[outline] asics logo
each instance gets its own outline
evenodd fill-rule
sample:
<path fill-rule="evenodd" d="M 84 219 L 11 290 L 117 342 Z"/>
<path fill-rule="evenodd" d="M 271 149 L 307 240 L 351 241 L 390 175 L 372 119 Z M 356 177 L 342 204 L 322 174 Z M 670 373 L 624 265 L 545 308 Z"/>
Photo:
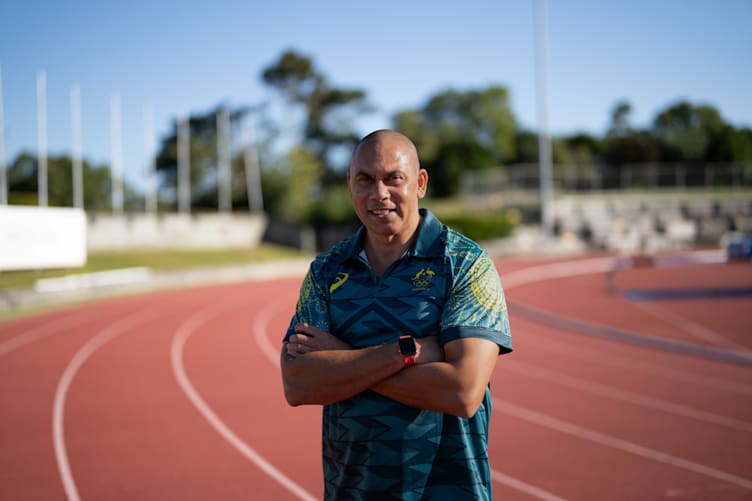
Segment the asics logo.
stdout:
<path fill-rule="evenodd" d="M 331 295 L 334 291 L 345 283 L 349 277 L 349 274 L 345 272 L 338 272 L 336 280 L 330 285 L 329 292 Z"/>

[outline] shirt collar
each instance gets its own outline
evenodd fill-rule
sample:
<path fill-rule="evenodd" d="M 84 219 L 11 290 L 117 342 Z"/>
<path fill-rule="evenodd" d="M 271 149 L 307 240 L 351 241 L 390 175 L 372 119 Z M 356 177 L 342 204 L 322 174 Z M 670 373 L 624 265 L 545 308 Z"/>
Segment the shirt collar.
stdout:
<path fill-rule="evenodd" d="M 418 210 L 423 219 L 418 228 L 418 234 L 411 247 L 406 254 L 409 256 L 426 257 L 427 258 L 440 256 L 443 252 L 443 246 L 441 240 L 443 225 L 429 210 L 422 208 Z M 355 257 L 360 253 L 363 248 L 366 231 L 365 226 L 361 226 L 351 240 L 345 256 Z"/>

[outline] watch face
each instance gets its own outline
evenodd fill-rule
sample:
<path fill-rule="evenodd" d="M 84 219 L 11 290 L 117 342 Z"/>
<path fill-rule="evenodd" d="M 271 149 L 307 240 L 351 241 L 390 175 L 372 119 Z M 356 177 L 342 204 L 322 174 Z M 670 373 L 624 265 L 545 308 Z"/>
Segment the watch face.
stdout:
<path fill-rule="evenodd" d="M 404 336 L 399 338 L 399 350 L 402 355 L 412 355 L 416 354 L 416 347 L 415 342 L 412 336 Z"/>

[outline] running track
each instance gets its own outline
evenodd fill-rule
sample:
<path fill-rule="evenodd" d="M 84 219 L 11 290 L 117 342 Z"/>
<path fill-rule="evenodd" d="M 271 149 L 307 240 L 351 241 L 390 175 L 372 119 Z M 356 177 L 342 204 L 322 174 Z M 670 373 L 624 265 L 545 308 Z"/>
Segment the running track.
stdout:
<path fill-rule="evenodd" d="M 155 293 L 101 301 L 0 323 L 0 500 L 248 500 L 319 499 L 322 491 L 320 459 L 320 407 L 288 408 L 283 399 L 277 358 L 280 341 L 292 311 L 301 278 L 287 278 Z M 750 355 L 752 303 L 750 296 L 630 302 L 619 292 L 629 288 L 679 286 L 752 286 L 752 266 L 745 264 L 623 270 L 614 277 L 617 292 L 609 294 L 604 285 L 610 257 L 588 257 L 566 264 L 535 260 L 498 260 L 509 303 L 516 352 L 500 359 L 493 376 L 494 411 L 489 448 L 496 500 L 752 499 L 752 365 L 704 357 L 715 352 Z M 693 356 L 672 352 L 663 345 L 635 344 L 631 341 L 646 338 L 699 348 Z"/>

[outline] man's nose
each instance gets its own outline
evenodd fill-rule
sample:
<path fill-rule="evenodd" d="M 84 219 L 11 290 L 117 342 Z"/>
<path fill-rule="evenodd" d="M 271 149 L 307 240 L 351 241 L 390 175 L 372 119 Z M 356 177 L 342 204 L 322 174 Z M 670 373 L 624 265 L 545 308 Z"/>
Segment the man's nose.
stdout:
<path fill-rule="evenodd" d="M 383 200 L 389 198 L 389 189 L 387 185 L 382 181 L 377 181 L 375 184 L 375 195 L 379 200 Z"/>

